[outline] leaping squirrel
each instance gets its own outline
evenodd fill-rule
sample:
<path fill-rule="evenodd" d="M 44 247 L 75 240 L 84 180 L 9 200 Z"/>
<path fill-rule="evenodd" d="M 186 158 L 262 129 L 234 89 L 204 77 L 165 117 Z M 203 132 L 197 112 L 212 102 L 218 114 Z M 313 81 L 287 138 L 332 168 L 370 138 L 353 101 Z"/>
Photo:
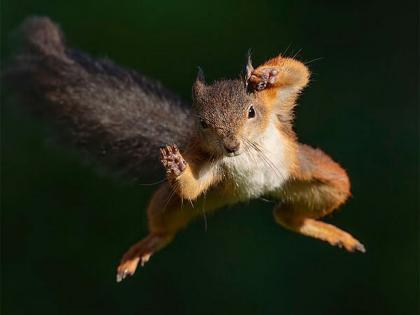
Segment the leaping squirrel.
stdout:
<path fill-rule="evenodd" d="M 96 60 L 83 53 L 65 46 L 61 31 L 49 18 L 36 17 L 26 20 L 22 28 L 26 41 L 26 48 L 16 59 L 4 76 L 12 88 L 34 109 L 52 117 L 66 128 L 74 141 L 116 169 L 123 170 L 130 176 L 142 178 L 158 172 L 160 151 L 160 162 L 166 172 L 167 179 L 154 194 L 148 206 L 149 235 L 130 248 L 124 255 L 117 269 L 117 282 L 134 273 L 139 263 L 143 266 L 153 254 L 171 242 L 178 231 L 201 213 L 198 209 L 210 212 L 228 205 L 264 196 L 277 201 L 273 211 L 276 222 L 289 230 L 322 240 L 350 251 L 365 251 L 364 246 L 350 234 L 334 226 L 318 220 L 343 204 L 350 195 L 350 182 L 345 170 L 322 151 L 299 143 L 292 127 L 293 111 L 298 95 L 308 82 L 310 74 L 308 68 L 297 60 L 279 55 L 254 69 L 249 58 L 242 75 L 238 79 L 216 81 L 210 84 L 206 84 L 202 70 L 198 74 L 192 90 L 192 106 L 172 94 L 158 83 L 132 71 L 120 68 L 108 60 Z"/>

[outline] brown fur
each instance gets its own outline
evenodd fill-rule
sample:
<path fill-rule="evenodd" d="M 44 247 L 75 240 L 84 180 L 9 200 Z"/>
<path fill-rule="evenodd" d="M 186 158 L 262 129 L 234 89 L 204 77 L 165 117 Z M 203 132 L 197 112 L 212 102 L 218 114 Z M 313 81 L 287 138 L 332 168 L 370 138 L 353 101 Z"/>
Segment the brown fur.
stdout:
<path fill-rule="evenodd" d="M 23 24 L 27 47 L 5 74 L 8 84 L 34 109 L 53 117 L 69 130 L 74 141 L 118 169 L 127 171 L 131 176 L 144 178 L 147 173 L 156 174 L 157 158 L 161 144 L 177 144 L 161 148 L 161 161 L 166 171 L 168 181 L 162 184 L 152 197 L 147 211 L 149 220 L 149 235 L 130 248 L 123 257 L 118 269 L 117 280 L 121 280 L 135 272 L 137 265 L 146 263 L 153 254 L 171 242 L 177 232 L 203 211 L 210 212 L 227 205 L 263 196 L 278 200 L 274 213 L 275 221 L 293 231 L 343 247 L 349 251 L 364 251 L 364 246 L 348 233 L 318 220 L 344 203 L 350 194 L 350 184 L 346 172 L 322 151 L 298 143 L 292 127 L 294 107 L 298 96 L 309 80 L 309 70 L 299 61 L 279 56 L 254 69 L 249 57 L 244 76 L 235 80 L 221 80 L 207 85 L 200 71 L 193 86 L 193 108 L 188 106 L 158 83 L 132 71 L 119 67 L 108 60 L 96 60 L 81 52 L 65 47 L 61 30 L 47 18 L 33 18 Z"/>
<path fill-rule="evenodd" d="M 243 147 L 247 139 L 255 139 L 267 130 L 272 116 L 277 116 L 276 129 L 277 127 L 285 155 L 283 167 L 289 172 L 289 176 L 279 191 L 267 191 L 266 194 L 280 200 L 274 211 L 276 222 L 293 231 L 322 240 L 344 248 L 349 251 L 364 251 L 364 246 L 349 234 L 329 224 L 316 220 L 338 208 L 350 196 L 350 182 L 344 169 L 320 150 L 298 143 L 292 127 L 293 111 L 297 97 L 309 81 L 309 71 L 303 64 L 295 60 L 279 56 L 272 59 L 255 69 L 248 63 L 245 81 L 237 80 L 219 81 L 207 86 L 201 72 L 193 87 L 194 107 L 198 117 L 197 121 L 198 131 L 188 151 L 181 154 L 188 164 L 187 169 L 180 175 L 162 186 L 151 201 L 148 212 L 150 220 L 151 235 L 164 235 L 162 244 L 167 244 L 174 236 L 178 230 L 188 224 L 190 220 L 199 214 L 195 208 L 212 211 L 225 205 L 242 200 L 235 186 L 235 181 L 227 170 L 211 166 L 224 155 L 223 147 L 227 140 L 239 141 Z M 141 241 L 135 250 L 131 250 L 124 257 L 118 269 L 118 280 L 134 273 L 140 256 L 149 258 L 153 251 Z M 246 116 L 249 106 L 254 106 L 257 114 L 252 126 Z M 176 194 L 165 203 L 175 190 Z M 204 122 L 205 128 L 198 126 Z"/>
<path fill-rule="evenodd" d="M 24 47 L 3 73 L 3 82 L 8 85 L 8 90 L 17 95 L 24 105 L 54 122 L 57 126 L 56 130 L 84 151 L 88 152 L 116 172 L 122 173 L 131 179 L 139 179 L 142 183 L 162 178 L 162 169 L 158 162 L 159 147 L 167 143 L 176 143 L 179 147 L 184 149 L 192 135 L 191 123 L 193 119 L 190 105 L 166 89 L 161 84 L 138 73 L 118 66 L 109 60 L 97 60 L 80 51 L 65 46 L 64 37 L 58 26 L 47 17 L 28 18 L 21 27 Z"/>

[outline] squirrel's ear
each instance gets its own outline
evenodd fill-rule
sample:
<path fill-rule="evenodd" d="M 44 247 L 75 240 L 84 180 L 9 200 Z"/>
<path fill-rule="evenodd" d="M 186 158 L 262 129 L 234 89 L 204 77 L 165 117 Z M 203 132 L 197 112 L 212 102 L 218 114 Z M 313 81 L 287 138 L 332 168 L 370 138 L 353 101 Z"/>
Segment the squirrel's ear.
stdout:
<path fill-rule="evenodd" d="M 193 97 L 196 99 L 200 96 L 206 87 L 204 73 L 201 67 L 198 67 L 198 69 L 196 79 L 193 85 Z"/>
<path fill-rule="evenodd" d="M 204 73 L 201 67 L 198 67 L 196 79 L 196 83 L 198 82 L 202 82 L 200 83 L 205 84 L 205 78 Z"/>
<path fill-rule="evenodd" d="M 254 70 L 254 69 L 252 65 L 251 54 L 251 49 L 249 49 L 246 56 L 246 63 L 243 69 L 243 79 L 246 87 L 247 87 L 249 78 L 250 78 L 252 73 Z"/>

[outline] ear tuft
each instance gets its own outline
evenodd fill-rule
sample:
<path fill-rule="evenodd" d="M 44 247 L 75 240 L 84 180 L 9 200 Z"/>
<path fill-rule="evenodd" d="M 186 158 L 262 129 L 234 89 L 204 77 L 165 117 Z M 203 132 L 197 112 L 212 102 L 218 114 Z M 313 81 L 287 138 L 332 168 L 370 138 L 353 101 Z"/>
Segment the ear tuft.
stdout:
<path fill-rule="evenodd" d="M 205 78 L 203 70 L 200 66 L 196 67 L 198 68 L 197 73 L 196 79 L 196 83 L 198 82 L 202 82 L 200 83 L 205 84 Z"/>
<path fill-rule="evenodd" d="M 248 81 L 251 76 L 251 75 L 254 70 L 253 66 L 252 65 L 251 53 L 251 49 L 249 49 L 246 56 L 246 63 L 243 69 L 243 78 L 246 88 L 248 85 Z"/>
<path fill-rule="evenodd" d="M 198 67 L 198 69 L 196 79 L 193 85 L 193 99 L 198 99 L 205 89 L 206 87 L 205 78 L 204 73 L 201 67 Z"/>

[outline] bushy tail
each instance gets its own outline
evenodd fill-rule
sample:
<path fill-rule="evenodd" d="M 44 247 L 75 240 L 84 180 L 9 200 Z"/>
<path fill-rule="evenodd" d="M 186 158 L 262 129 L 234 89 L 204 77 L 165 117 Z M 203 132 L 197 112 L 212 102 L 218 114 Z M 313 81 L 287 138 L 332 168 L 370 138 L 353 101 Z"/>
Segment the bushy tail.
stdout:
<path fill-rule="evenodd" d="M 62 32 L 50 19 L 43 17 L 27 19 L 22 26 L 25 48 L 5 74 L 4 78 L 15 93 L 34 109 L 53 118 L 61 127 L 67 131 L 73 141 L 107 163 L 127 172 L 134 178 L 145 178 L 159 170 L 158 154 L 160 145 L 174 143 L 183 148 L 191 135 L 191 116 L 190 107 L 158 83 L 132 71 L 124 69 L 107 60 L 96 60 L 81 52 L 65 47 Z"/>

